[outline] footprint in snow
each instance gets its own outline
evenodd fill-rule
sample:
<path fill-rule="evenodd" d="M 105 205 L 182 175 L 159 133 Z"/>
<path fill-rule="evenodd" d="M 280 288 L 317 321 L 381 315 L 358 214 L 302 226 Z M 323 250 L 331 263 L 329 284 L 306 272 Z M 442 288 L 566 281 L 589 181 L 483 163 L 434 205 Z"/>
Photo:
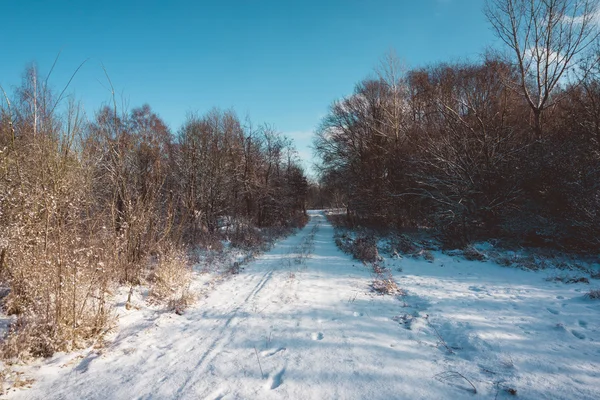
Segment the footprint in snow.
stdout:
<path fill-rule="evenodd" d="M 571 333 L 577 338 L 582 340 L 586 338 L 586 337 L 583 333 L 576 330 L 571 330 Z"/>
<path fill-rule="evenodd" d="M 319 340 L 319 341 L 323 339 L 324 337 L 323 333 L 319 332 L 320 333 L 313 333 L 311 336 L 312 340 Z"/>
<path fill-rule="evenodd" d="M 285 373 L 285 368 L 284 368 L 276 374 L 270 379 L 269 388 L 269 389 L 273 390 L 278 388 L 283 382 L 283 377 Z"/>
<path fill-rule="evenodd" d="M 94 360 L 99 357 L 99 353 L 91 353 L 82 360 L 74 369 L 75 370 L 81 373 L 84 373 L 88 371 L 90 363 Z"/>
<path fill-rule="evenodd" d="M 286 347 L 281 347 L 279 348 L 274 350 L 262 352 L 262 356 L 265 357 L 270 357 L 275 355 L 286 350 Z"/>
<path fill-rule="evenodd" d="M 224 389 L 220 388 L 214 391 L 206 397 L 207 399 L 216 400 L 221 400 L 226 396 L 228 392 Z"/>
<path fill-rule="evenodd" d="M 551 313 L 551 314 L 558 315 L 559 313 L 559 311 L 555 309 L 551 308 L 547 308 L 547 311 Z"/>
<path fill-rule="evenodd" d="M 587 328 L 588 324 L 587 322 L 583 320 L 579 320 L 578 322 L 579 326 L 583 328 Z"/>

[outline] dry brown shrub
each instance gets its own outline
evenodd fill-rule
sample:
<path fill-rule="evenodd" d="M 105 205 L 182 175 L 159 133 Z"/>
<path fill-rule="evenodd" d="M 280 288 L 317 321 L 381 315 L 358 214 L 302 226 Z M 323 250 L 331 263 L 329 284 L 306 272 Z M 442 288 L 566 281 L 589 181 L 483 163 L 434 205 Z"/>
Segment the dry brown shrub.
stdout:
<path fill-rule="evenodd" d="M 366 262 L 374 262 L 378 260 L 379 256 L 375 237 L 371 235 L 362 235 L 353 241 L 351 250 L 354 257 L 359 260 Z"/>
<path fill-rule="evenodd" d="M 390 273 L 383 274 L 376 274 L 371 284 L 371 287 L 373 291 L 381 295 L 402 295 L 403 291 L 400 289 Z"/>
<path fill-rule="evenodd" d="M 180 313 L 192 303 L 194 299 L 190 291 L 190 285 L 192 277 L 192 272 L 187 253 L 183 249 L 178 249 L 173 246 L 168 246 L 161 251 L 148 277 L 150 284 L 150 288 L 149 295 L 151 299 L 161 303 L 167 304 L 168 308 L 178 313 Z"/>
<path fill-rule="evenodd" d="M 25 138 L 4 155 L 1 171 L 6 180 L 0 187 L 0 203 L 1 215 L 0 248 L 1 256 L 0 281 L 10 289 L 2 301 L 4 312 L 18 316 L 1 345 L 0 354 L 4 358 L 51 355 L 55 351 L 78 348 L 105 329 L 110 319 L 110 308 L 107 303 L 114 271 L 110 248 L 106 243 L 102 215 L 90 216 L 95 205 L 91 197 L 91 177 L 89 169 L 71 151 L 62 138 L 48 134 L 32 140 Z"/>
<path fill-rule="evenodd" d="M 402 295 L 405 293 L 398 286 L 396 282 L 393 277 L 391 270 L 382 263 L 377 261 L 372 264 L 373 276 L 373 280 L 371 284 L 371 289 L 375 292 L 382 295 Z"/>

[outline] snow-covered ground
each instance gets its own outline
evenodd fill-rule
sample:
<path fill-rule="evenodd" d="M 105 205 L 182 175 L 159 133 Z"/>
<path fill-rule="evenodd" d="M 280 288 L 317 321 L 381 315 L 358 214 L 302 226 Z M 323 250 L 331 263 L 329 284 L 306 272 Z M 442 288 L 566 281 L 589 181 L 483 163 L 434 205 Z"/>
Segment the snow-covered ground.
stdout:
<path fill-rule="evenodd" d="M 313 212 L 309 223 L 301 232 L 277 244 L 270 252 L 247 264 L 240 273 L 219 281 L 208 289 L 202 280 L 194 285 L 207 293 L 181 316 L 144 306 L 139 298 L 140 310 L 117 308 L 121 315 L 116 333 L 105 347 L 71 355 L 60 354 L 25 370 L 35 381 L 31 389 L 9 392 L 12 399 L 439 399 L 483 398 L 556 399 L 600 399 L 600 300 L 585 299 L 583 294 L 596 284 L 550 282 L 545 279 L 556 271 L 534 272 L 502 267 L 490 262 L 471 262 L 434 251 L 434 262 L 412 259 L 386 260 L 399 286 L 408 293 L 402 299 L 370 293 L 371 276 L 368 268 L 338 250 L 333 241 L 333 229 L 320 212 Z"/>

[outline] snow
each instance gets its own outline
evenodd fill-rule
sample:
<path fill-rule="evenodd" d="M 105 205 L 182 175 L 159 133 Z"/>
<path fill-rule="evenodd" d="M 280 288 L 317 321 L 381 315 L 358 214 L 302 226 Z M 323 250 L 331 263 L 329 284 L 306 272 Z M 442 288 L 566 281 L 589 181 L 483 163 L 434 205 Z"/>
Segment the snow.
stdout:
<path fill-rule="evenodd" d="M 139 292 L 133 302 L 139 306 L 126 311 L 123 301 L 118 305 L 119 325 L 106 346 L 72 354 L 60 354 L 23 369 L 36 381 L 31 389 L 9 392 L 8 399 L 405 399 L 512 398 L 515 390 L 518 399 L 600 399 L 600 301 L 586 299 L 583 294 L 595 285 L 547 281 L 556 271 L 535 272 L 502 267 L 491 262 L 469 261 L 435 251 L 433 262 L 409 258 L 384 260 L 406 295 L 400 298 L 376 295 L 370 291 L 371 274 L 367 267 L 339 251 L 333 241 L 333 229 L 321 212 L 311 212 L 311 221 L 301 232 L 276 244 L 271 251 L 248 263 L 240 273 L 213 282 L 208 274 L 196 275 L 194 289 L 205 294 L 181 316 L 148 306 Z"/>

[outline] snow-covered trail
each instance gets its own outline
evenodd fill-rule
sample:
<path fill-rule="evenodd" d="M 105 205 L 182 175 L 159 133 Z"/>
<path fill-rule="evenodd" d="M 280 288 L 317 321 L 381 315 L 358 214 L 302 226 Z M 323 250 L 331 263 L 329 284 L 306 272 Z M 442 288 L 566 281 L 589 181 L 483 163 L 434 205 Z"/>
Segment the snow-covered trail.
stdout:
<path fill-rule="evenodd" d="M 32 389 L 10 393 L 9 398 L 46 399 L 448 399 L 466 398 L 499 399 L 513 398 L 506 388 L 518 389 L 518 399 L 600 399 L 600 303 L 583 300 L 582 291 L 590 287 L 544 281 L 545 274 L 500 267 L 492 263 L 470 262 L 436 252 L 434 263 L 414 259 L 386 260 L 401 287 L 409 293 L 401 301 L 390 296 L 377 296 L 369 291 L 370 270 L 338 250 L 333 242 L 333 228 L 320 212 L 312 212 L 309 224 L 297 234 L 277 244 L 271 251 L 248 264 L 239 274 L 227 277 L 182 316 L 145 309 L 124 312 L 116 338 L 103 350 L 91 350 L 83 359 L 60 355 L 42 364 L 33 376 L 37 380 Z M 456 376 L 444 373 L 461 372 L 476 385 L 478 393 L 473 395 L 467 382 Z M 299 253 L 310 250 L 310 257 L 299 258 Z M 439 336 L 452 350 L 447 351 Z"/>
<path fill-rule="evenodd" d="M 92 352 L 74 364 L 58 368 L 42 367 L 33 389 L 15 394 L 25 398 L 96 399 L 177 399 L 276 398 L 280 399 L 355 398 L 387 399 L 392 398 L 427 398 L 430 390 L 420 392 L 418 387 L 406 387 L 404 380 L 418 377 L 428 371 L 422 369 L 419 352 L 394 349 L 399 326 L 387 317 L 369 314 L 369 303 L 375 300 L 391 310 L 398 307 L 398 301 L 368 295 L 368 272 L 337 250 L 332 238 L 333 229 L 321 213 L 312 213 L 308 225 L 296 235 L 281 242 L 271 251 L 249 264 L 241 273 L 222 282 L 210 294 L 182 316 L 165 313 L 155 315 L 121 332 L 110 347 L 99 354 Z M 314 233 L 314 248 L 310 257 L 299 263 L 297 250 L 311 233 Z M 398 376 L 397 372 L 402 365 L 409 376 Z M 58 357 L 55 362 L 57 366 L 65 361 Z"/>

